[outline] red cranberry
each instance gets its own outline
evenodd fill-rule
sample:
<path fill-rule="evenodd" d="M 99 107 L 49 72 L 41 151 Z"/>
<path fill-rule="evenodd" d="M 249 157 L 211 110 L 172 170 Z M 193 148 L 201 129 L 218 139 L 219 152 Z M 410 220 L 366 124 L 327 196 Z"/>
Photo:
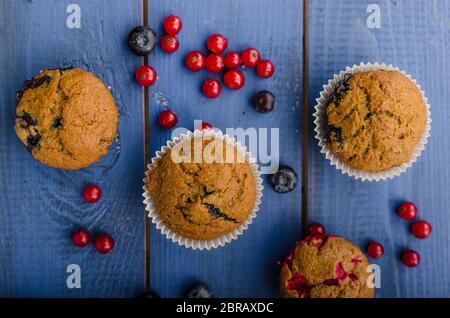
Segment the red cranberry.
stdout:
<path fill-rule="evenodd" d="M 430 236 L 432 229 L 432 228 L 431 224 L 425 221 L 415 221 L 411 226 L 411 230 L 414 235 L 418 238 L 420 239 L 424 239 Z"/>
<path fill-rule="evenodd" d="M 407 250 L 403 252 L 401 257 L 404 264 L 409 267 L 416 267 L 420 262 L 420 254 L 413 250 Z"/>
<path fill-rule="evenodd" d="M 272 62 L 268 60 L 263 60 L 259 62 L 257 66 L 257 75 L 263 78 L 268 78 L 272 76 L 275 71 L 275 68 Z"/>
<path fill-rule="evenodd" d="M 213 53 L 213 54 L 208 55 L 207 59 L 206 57 L 205 67 L 208 72 L 213 73 L 217 73 L 223 70 L 224 66 L 224 61 L 223 57 L 217 54 Z"/>
<path fill-rule="evenodd" d="M 180 17 L 174 15 L 170 15 L 165 18 L 163 24 L 165 31 L 170 35 L 175 35 L 179 33 L 181 31 L 182 27 L 182 21 Z"/>
<path fill-rule="evenodd" d="M 175 112 L 170 110 L 163 110 L 159 115 L 158 119 L 158 123 L 161 128 L 164 128 L 169 129 L 173 127 L 177 124 L 177 117 Z"/>
<path fill-rule="evenodd" d="M 89 233 L 85 230 L 81 229 L 72 233 L 72 238 L 73 244 L 79 247 L 83 247 L 87 246 L 90 240 L 90 238 Z"/>
<path fill-rule="evenodd" d="M 221 90 L 221 86 L 220 82 L 214 79 L 207 79 L 204 83 L 202 87 L 203 92 L 205 96 L 212 99 L 218 97 L 220 94 Z"/>
<path fill-rule="evenodd" d="M 162 50 L 168 53 L 172 53 L 178 50 L 179 46 L 179 42 L 176 36 L 168 35 L 166 35 L 161 38 L 161 40 L 160 44 Z"/>
<path fill-rule="evenodd" d="M 203 54 L 201 52 L 197 51 L 192 51 L 187 54 L 187 55 L 185 59 L 185 64 L 188 69 L 192 71 L 197 72 L 204 68 L 205 64 L 205 58 Z"/>
<path fill-rule="evenodd" d="M 415 204 L 411 202 L 405 202 L 401 204 L 398 209 L 398 213 L 402 219 L 409 220 L 411 220 L 415 218 L 417 214 L 417 208 Z"/>
<path fill-rule="evenodd" d="M 156 82 L 158 77 L 156 71 L 150 66 L 146 66 L 146 65 L 139 68 L 138 68 L 135 74 L 136 79 L 139 84 L 145 87 L 152 85 Z"/>
<path fill-rule="evenodd" d="M 83 191 L 83 197 L 86 202 L 93 203 L 97 202 L 101 197 L 102 193 L 102 190 L 98 187 L 94 185 L 89 185 L 91 186 L 87 186 Z"/>
<path fill-rule="evenodd" d="M 239 89 L 244 86 L 245 82 L 245 77 L 243 73 L 239 70 L 229 70 L 224 74 L 223 78 L 224 84 L 229 88 L 234 90 Z"/>
<path fill-rule="evenodd" d="M 382 257 L 384 254 L 384 250 L 383 246 L 379 243 L 374 241 L 371 241 L 367 247 L 367 252 L 370 257 L 376 259 Z"/>
<path fill-rule="evenodd" d="M 197 129 L 200 130 L 205 130 L 212 129 L 213 127 L 210 123 L 204 122 L 202 122 L 202 123 L 198 125 Z"/>
<path fill-rule="evenodd" d="M 242 61 L 243 65 L 247 66 L 248 67 L 255 67 L 258 63 L 260 59 L 260 55 L 258 51 L 254 48 L 246 48 L 241 54 Z"/>
<path fill-rule="evenodd" d="M 214 53 L 219 54 L 226 50 L 228 44 L 228 40 L 223 36 L 219 34 L 212 34 L 207 40 L 207 47 L 210 51 Z"/>
<path fill-rule="evenodd" d="M 232 51 L 228 52 L 227 52 L 224 57 L 224 63 L 226 68 L 232 69 L 237 68 L 241 63 L 241 59 L 240 55 L 236 52 Z"/>
<path fill-rule="evenodd" d="M 319 223 L 312 223 L 311 225 L 310 223 L 308 230 L 309 236 L 314 236 L 321 235 L 325 234 L 325 229 L 323 225 Z"/>
<path fill-rule="evenodd" d="M 113 239 L 110 235 L 104 234 L 99 236 L 98 236 L 95 241 L 95 245 L 96 251 L 102 254 L 106 254 L 108 253 L 114 248 L 115 244 L 114 240 Z"/>

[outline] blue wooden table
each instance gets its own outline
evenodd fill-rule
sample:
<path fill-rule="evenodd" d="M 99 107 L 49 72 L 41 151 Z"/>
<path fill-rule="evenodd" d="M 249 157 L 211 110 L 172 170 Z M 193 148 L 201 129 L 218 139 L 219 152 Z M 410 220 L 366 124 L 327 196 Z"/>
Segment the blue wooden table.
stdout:
<path fill-rule="evenodd" d="M 149 245 L 149 269 L 151 288 L 164 297 L 180 297 L 195 282 L 206 282 L 219 297 L 269 297 L 278 295 L 278 267 L 276 263 L 301 236 L 302 218 L 323 223 L 329 232 L 347 237 L 363 247 L 372 238 L 385 246 L 386 256 L 377 262 L 382 268 L 382 288 L 376 292 L 378 297 L 450 297 L 449 249 L 450 211 L 449 187 L 450 169 L 446 161 L 450 148 L 450 141 L 445 137 L 450 115 L 447 106 L 450 79 L 448 61 L 450 50 L 450 3 L 445 0 L 378 0 L 308 0 L 305 12 L 303 0 L 95 0 L 36 0 L 5 0 L 0 2 L 0 63 L 2 70 L 0 83 L 0 297 L 136 297 L 145 289 L 145 248 Z M 281 195 L 271 189 L 266 176 L 263 203 L 255 221 L 239 239 L 219 249 L 208 251 L 195 251 L 172 244 L 152 224 L 148 228 L 150 236 L 146 245 L 142 183 L 145 163 L 171 136 L 171 131 L 161 130 L 156 123 L 157 114 L 166 107 L 175 110 L 179 119 L 178 127 L 194 129 L 194 120 L 203 120 L 222 130 L 235 127 L 279 129 L 280 162 L 294 167 L 301 178 L 303 165 L 305 171 L 303 202 L 301 183 L 293 193 Z M 322 86 L 336 72 L 359 62 L 393 63 L 411 74 L 422 86 L 430 101 L 433 121 L 430 141 L 423 155 L 406 173 L 391 181 L 375 183 L 357 181 L 337 171 L 321 154 L 313 133 L 312 111 Z M 64 171 L 47 168 L 32 159 L 14 135 L 15 92 L 24 80 L 31 77 L 41 69 L 59 66 L 79 66 L 93 71 L 111 87 L 120 111 L 119 139 L 106 157 L 92 167 L 79 171 Z M 230 49 L 239 50 L 254 46 L 277 66 L 275 76 L 268 80 L 259 79 L 252 70 L 245 70 L 247 84 L 239 91 L 224 90 L 218 99 L 210 100 L 201 95 L 201 83 L 209 76 L 206 72 L 190 73 L 183 65 L 184 55 L 191 50 L 205 50 L 205 39 L 215 32 L 228 37 Z M 180 49 L 174 54 L 165 54 L 158 48 L 149 58 L 149 63 L 158 71 L 159 81 L 148 92 L 149 99 L 144 101 L 144 91 L 133 81 L 134 71 L 143 61 L 128 50 L 126 42 L 127 33 L 147 16 L 149 25 L 162 35 L 162 19 L 169 14 L 181 15 L 184 25 L 180 36 Z M 79 250 L 70 243 L 70 232 L 81 226 L 95 233 L 108 232 L 115 238 L 117 245 L 112 254 L 100 255 L 91 247 Z M 417 203 L 420 217 L 432 223 L 434 231 L 429 239 L 419 241 L 410 234 L 407 223 L 395 214 L 396 205 L 405 199 Z M 278 100 L 275 111 L 269 114 L 256 113 L 248 101 L 254 93 L 264 89 L 272 91 Z M 98 204 L 85 204 L 80 194 L 84 184 L 99 184 L 105 193 Z M 401 265 L 399 254 L 407 246 L 421 252 L 422 262 L 415 270 Z M 70 289 L 66 287 L 67 267 L 77 263 L 81 269 L 81 289 Z M 76 3 L 81 11 L 81 28 L 67 28 L 68 7 Z M 380 8 L 381 28 L 369 28 L 366 20 L 372 14 L 366 10 L 373 2 Z M 302 83 L 308 84 L 308 116 L 302 116 Z M 305 53 L 309 54 L 308 77 L 303 79 L 303 58 Z M 308 50 L 303 52 L 302 38 L 306 35 L 309 45 Z M 144 135 L 150 142 L 148 152 L 144 153 Z M 145 118 L 144 107 L 148 107 L 149 118 Z M 310 31 L 303 30 L 303 21 Z"/>

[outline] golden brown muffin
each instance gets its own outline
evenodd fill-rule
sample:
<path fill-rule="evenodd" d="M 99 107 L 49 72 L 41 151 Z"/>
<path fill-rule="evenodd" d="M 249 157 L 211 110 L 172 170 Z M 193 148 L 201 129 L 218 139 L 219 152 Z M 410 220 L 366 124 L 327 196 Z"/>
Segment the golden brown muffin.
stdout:
<path fill-rule="evenodd" d="M 183 237 L 198 240 L 205 240 L 214 239 L 234 230 L 246 220 L 253 209 L 256 197 L 256 187 L 251 168 L 241 153 L 232 145 L 218 139 L 197 138 L 190 141 L 185 141 L 164 154 L 161 159 L 156 161 L 147 179 L 146 188 L 150 195 L 157 211 L 166 226 Z M 190 147 L 195 150 L 189 152 L 185 150 Z M 183 155 L 185 160 L 181 161 Z"/>
<path fill-rule="evenodd" d="M 43 71 L 31 80 L 25 82 L 17 94 L 16 120 L 15 129 L 18 137 L 31 153 L 35 159 L 51 167 L 66 169 L 79 169 L 87 167 L 101 158 L 108 150 L 116 135 L 118 120 L 118 111 L 114 99 L 109 90 L 100 79 L 91 73 L 79 68 L 71 69 L 56 69 Z"/>
<path fill-rule="evenodd" d="M 374 298 L 374 289 L 367 287 L 367 280 L 370 274 L 366 271 L 369 264 L 368 260 L 358 247 L 349 241 L 339 237 L 330 235 L 320 235 L 318 236 L 311 236 L 302 241 L 299 241 L 291 253 L 282 264 L 280 279 L 280 292 L 282 297 L 289 298 Z"/>
<path fill-rule="evenodd" d="M 390 169 L 409 161 L 414 149 L 425 130 L 427 118 L 426 106 L 420 91 L 414 83 L 399 71 L 389 71 L 379 70 L 359 73 L 347 77 L 337 85 L 336 89 L 327 107 L 328 138 L 331 150 L 341 160 L 351 167 L 357 169 L 372 172 L 378 172 Z"/>

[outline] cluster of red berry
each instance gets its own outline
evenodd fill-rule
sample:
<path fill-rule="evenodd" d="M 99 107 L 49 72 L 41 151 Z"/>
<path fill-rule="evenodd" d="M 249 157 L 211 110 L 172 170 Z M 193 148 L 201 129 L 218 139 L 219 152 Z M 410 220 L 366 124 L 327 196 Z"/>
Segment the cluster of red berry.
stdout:
<path fill-rule="evenodd" d="M 95 247 L 96 251 L 102 254 L 106 254 L 110 252 L 114 248 L 115 242 L 111 236 L 107 234 L 103 234 L 96 237 L 95 242 Z M 86 187 L 83 191 L 83 197 L 85 201 L 89 203 L 93 203 L 97 202 L 100 198 L 102 194 L 102 191 L 99 187 L 92 185 Z M 74 245 L 80 247 L 84 247 L 88 245 L 90 241 L 90 237 L 89 232 L 83 229 L 76 230 L 72 234 L 72 241 Z"/>
<path fill-rule="evenodd" d="M 219 34 L 213 34 L 207 40 L 206 46 L 211 53 L 206 57 L 201 51 L 192 51 L 188 53 L 185 59 L 185 64 L 188 69 L 194 72 L 198 72 L 204 68 L 209 72 L 214 74 L 218 73 L 227 68 L 223 76 L 223 84 L 230 89 L 235 90 L 242 88 L 245 83 L 245 77 L 242 71 L 237 69 L 241 64 L 245 67 L 256 67 L 256 71 L 259 76 L 263 78 L 268 78 L 272 76 L 275 70 L 273 63 L 268 60 L 260 60 L 260 53 L 254 48 L 247 48 L 240 54 L 234 51 L 229 51 L 224 56 L 220 55 L 228 48 L 228 42 L 227 38 Z M 220 95 L 221 89 L 221 85 L 219 81 L 215 79 L 206 79 L 202 86 L 202 90 L 205 96 L 209 98 L 216 98 Z"/>
<path fill-rule="evenodd" d="M 413 222 L 410 228 L 414 236 L 420 239 L 424 239 L 430 236 L 432 229 L 430 223 L 422 220 Z M 399 207 L 397 212 L 402 219 L 407 220 L 413 220 L 417 214 L 417 208 L 414 203 L 408 202 L 404 202 Z M 402 262 L 409 267 L 416 267 L 420 262 L 420 255 L 416 250 L 408 249 L 403 251 L 401 255 Z M 384 247 L 379 243 L 372 240 L 367 247 L 367 254 L 372 258 L 376 259 L 381 258 L 384 254 Z M 323 225 L 318 223 L 309 224 L 308 233 L 312 236 L 325 234 L 325 229 Z"/>

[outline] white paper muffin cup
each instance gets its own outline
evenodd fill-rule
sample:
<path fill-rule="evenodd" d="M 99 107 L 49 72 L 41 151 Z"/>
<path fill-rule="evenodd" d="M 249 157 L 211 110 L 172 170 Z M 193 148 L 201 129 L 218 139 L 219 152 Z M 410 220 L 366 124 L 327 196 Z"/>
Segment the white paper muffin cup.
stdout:
<path fill-rule="evenodd" d="M 424 92 L 414 79 L 407 73 L 392 65 L 373 63 L 366 64 L 363 63 L 347 68 L 334 76 L 324 88 L 316 102 L 314 117 L 315 129 L 316 134 L 315 138 L 319 140 L 319 144 L 321 148 L 321 153 L 324 153 L 330 164 L 334 166 L 343 173 L 360 180 L 365 181 L 378 181 L 387 180 L 395 177 L 406 171 L 417 159 L 421 154 L 427 144 L 431 129 L 431 117 L 430 106 Z M 355 169 L 351 167 L 337 157 L 330 149 L 326 136 L 326 108 L 328 102 L 335 90 L 336 85 L 348 74 L 352 75 L 357 73 L 375 70 L 382 70 L 399 71 L 413 82 L 417 87 L 421 93 L 422 97 L 427 109 L 427 118 L 426 127 L 420 139 L 416 145 L 409 161 L 388 170 L 377 172 L 372 172 Z"/>
<path fill-rule="evenodd" d="M 189 248 L 203 250 L 209 250 L 215 248 L 221 247 L 230 242 L 237 239 L 248 227 L 253 221 L 259 209 L 263 193 L 263 183 L 260 170 L 255 158 L 253 158 L 250 152 L 247 152 L 246 147 L 242 145 L 233 138 L 218 131 L 210 129 L 206 130 L 197 130 L 183 134 L 173 139 L 168 141 L 166 145 L 162 147 L 160 151 L 157 151 L 155 156 L 151 161 L 147 168 L 144 181 L 144 203 L 148 212 L 148 216 L 156 226 L 167 238 L 180 245 Z M 212 139 L 219 139 L 224 140 L 228 144 L 235 146 L 238 152 L 242 154 L 249 165 L 252 171 L 256 189 L 256 193 L 254 206 L 247 218 L 241 225 L 232 231 L 224 235 L 214 239 L 208 240 L 197 240 L 185 237 L 177 233 L 168 227 L 160 217 L 156 208 L 146 187 L 146 182 L 150 172 L 156 162 L 161 159 L 163 155 L 177 144 L 185 141 L 204 137 Z"/>

